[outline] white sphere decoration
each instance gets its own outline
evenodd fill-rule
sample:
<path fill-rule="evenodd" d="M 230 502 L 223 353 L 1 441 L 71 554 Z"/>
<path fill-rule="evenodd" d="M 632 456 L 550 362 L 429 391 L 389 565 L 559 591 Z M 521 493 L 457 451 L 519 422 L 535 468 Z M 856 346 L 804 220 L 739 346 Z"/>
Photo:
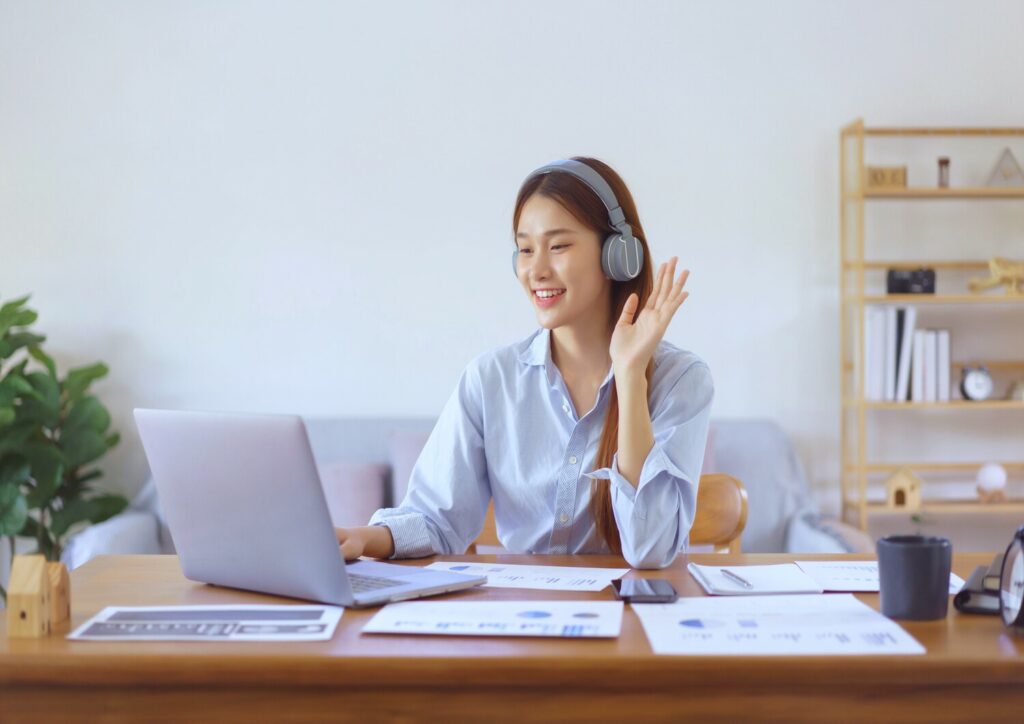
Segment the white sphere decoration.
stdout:
<path fill-rule="evenodd" d="M 977 486 L 982 490 L 988 492 L 1005 489 L 1007 481 L 1007 473 L 1004 467 L 996 463 L 987 463 L 980 468 L 977 475 Z"/>

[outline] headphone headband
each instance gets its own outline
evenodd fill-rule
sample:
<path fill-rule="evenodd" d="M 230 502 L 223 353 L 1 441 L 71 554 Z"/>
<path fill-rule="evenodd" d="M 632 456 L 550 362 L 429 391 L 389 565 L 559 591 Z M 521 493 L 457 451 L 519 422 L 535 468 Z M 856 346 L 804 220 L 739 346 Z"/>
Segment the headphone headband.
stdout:
<path fill-rule="evenodd" d="M 607 210 L 610 224 L 617 232 L 605 237 L 602 247 L 602 268 L 606 276 L 616 281 L 628 281 L 635 278 L 640 272 L 643 266 L 643 248 L 634 235 L 611 187 L 597 171 L 585 163 L 570 159 L 564 159 L 549 163 L 535 170 L 524 180 L 524 184 L 534 177 L 549 173 L 566 173 L 580 180 L 597 195 Z M 518 249 L 513 254 L 513 271 L 517 269 Z"/>
<path fill-rule="evenodd" d="M 586 184 L 600 199 L 608 211 L 610 224 L 623 235 L 626 240 L 632 239 L 631 227 L 626 223 L 624 214 L 611 187 L 599 173 L 584 163 L 570 159 L 565 159 L 549 163 L 533 171 L 524 182 L 529 180 L 536 176 L 554 172 L 561 172 L 570 174 Z"/>

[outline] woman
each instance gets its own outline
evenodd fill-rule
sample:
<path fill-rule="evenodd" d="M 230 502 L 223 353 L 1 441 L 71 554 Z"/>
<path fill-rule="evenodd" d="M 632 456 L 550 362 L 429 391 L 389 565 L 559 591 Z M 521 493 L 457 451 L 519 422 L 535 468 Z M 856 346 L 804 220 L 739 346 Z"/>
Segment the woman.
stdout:
<path fill-rule="evenodd" d="M 622 179 L 602 161 L 580 157 L 539 168 L 521 185 L 513 216 L 515 274 L 535 309 L 540 328 L 523 341 L 479 355 L 467 366 L 413 469 L 407 495 L 399 507 L 376 511 L 368 526 L 336 530 L 345 557 L 401 558 L 463 553 L 481 531 L 488 505 L 493 497 L 497 534 L 510 551 L 558 554 L 620 552 L 633 568 L 666 567 L 685 546 L 695 510 L 696 493 L 707 434 L 714 386 L 707 365 L 695 355 L 661 340 L 669 323 L 686 296 L 687 269 L 673 282 L 677 258 L 661 266 L 654 280 L 646 239 L 632 198 Z"/>

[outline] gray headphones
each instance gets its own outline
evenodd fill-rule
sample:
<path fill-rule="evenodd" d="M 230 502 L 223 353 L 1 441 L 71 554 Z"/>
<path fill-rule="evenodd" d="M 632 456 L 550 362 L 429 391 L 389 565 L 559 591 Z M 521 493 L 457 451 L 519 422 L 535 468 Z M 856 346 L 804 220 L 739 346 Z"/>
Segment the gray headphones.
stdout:
<path fill-rule="evenodd" d="M 642 269 L 644 260 L 643 247 L 633 235 L 631 228 L 625 221 L 625 217 L 610 186 L 599 173 L 584 163 L 573 160 L 558 160 L 536 169 L 524 180 L 524 184 L 532 178 L 539 175 L 556 172 L 567 173 L 579 179 L 595 192 L 608 211 L 610 224 L 618 231 L 607 236 L 603 242 L 601 256 L 602 270 L 606 276 L 616 281 L 623 282 L 636 278 Z M 519 250 L 513 252 L 512 260 L 514 273 L 518 276 L 517 261 Z"/>

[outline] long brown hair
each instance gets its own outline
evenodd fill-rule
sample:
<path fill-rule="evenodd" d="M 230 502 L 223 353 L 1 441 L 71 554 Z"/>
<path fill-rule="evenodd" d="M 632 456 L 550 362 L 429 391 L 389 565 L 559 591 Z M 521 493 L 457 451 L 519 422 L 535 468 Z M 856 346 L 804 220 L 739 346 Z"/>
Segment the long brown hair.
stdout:
<path fill-rule="evenodd" d="M 596 193 L 576 177 L 566 173 L 555 172 L 533 177 L 526 181 L 519 190 L 513 214 L 513 239 L 517 230 L 522 209 L 527 200 L 536 193 L 556 201 L 584 225 L 597 233 L 602 243 L 607 235 L 616 231 L 609 221 L 608 211 Z M 644 307 L 653 289 L 653 275 L 650 251 L 632 196 L 623 180 L 610 166 L 597 159 L 573 156 L 573 160 L 586 164 L 602 176 L 611 188 L 634 235 L 643 246 L 644 264 L 639 276 L 629 282 L 612 282 L 611 303 L 611 333 L 630 294 L 636 293 L 639 298 L 637 313 Z M 614 553 L 621 553 L 621 542 L 611 502 L 610 480 L 591 478 L 591 509 L 598 533 Z M 610 467 L 617 448 L 619 413 L 616 387 L 612 385 L 607 413 L 597 452 L 596 464 L 597 468 Z M 645 373 L 649 390 L 653 369 L 653 361 L 648 363 Z"/>

